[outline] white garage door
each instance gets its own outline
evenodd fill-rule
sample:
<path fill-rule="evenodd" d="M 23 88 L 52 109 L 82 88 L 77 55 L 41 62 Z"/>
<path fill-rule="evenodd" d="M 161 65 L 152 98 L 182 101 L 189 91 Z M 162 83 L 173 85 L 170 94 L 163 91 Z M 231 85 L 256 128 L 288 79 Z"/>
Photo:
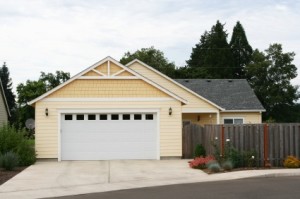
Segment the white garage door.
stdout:
<path fill-rule="evenodd" d="M 81 113 L 75 114 L 62 114 L 61 119 L 61 160 L 102 160 L 125 159 L 158 159 L 158 144 L 157 117 L 156 113 L 87 113 L 85 114 Z"/>

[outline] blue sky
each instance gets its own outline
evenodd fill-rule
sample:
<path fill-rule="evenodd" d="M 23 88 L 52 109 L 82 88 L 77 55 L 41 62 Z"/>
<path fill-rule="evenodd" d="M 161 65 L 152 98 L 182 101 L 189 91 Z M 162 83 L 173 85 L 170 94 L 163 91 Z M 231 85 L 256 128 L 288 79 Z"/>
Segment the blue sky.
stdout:
<path fill-rule="evenodd" d="M 38 78 L 41 71 L 48 72 L 54 72 L 59 69 L 68 72 L 74 75 L 92 64 L 109 55 L 119 60 L 126 51 L 134 51 L 141 48 L 153 46 L 163 51 L 168 59 L 175 62 L 179 66 L 183 66 L 189 57 L 193 47 L 198 42 L 201 35 L 219 20 L 224 23 L 229 35 L 228 40 L 230 40 L 232 29 L 236 22 L 240 21 L 245 28 L 249 42 L 253 48 L 264 50 L 272 43 L 281 43 L 285 52 L 294 51 L 296 55 L 294 63 L 300 68 L 300 0 L 274 1 L 267 0 L 263 1 L 254 0 L 232 1 L 212 0 L 208 1 L 194 0 L 134 0 L 122 1 L 112 0 L 108 1 L 92 0 L 10 0 L 0 0 L 0 63 L 6 61 L 11 73 L 14 86 L 29 79 L 33 80 Z M 300 85 L 300 76 L 292 82 Z"/>

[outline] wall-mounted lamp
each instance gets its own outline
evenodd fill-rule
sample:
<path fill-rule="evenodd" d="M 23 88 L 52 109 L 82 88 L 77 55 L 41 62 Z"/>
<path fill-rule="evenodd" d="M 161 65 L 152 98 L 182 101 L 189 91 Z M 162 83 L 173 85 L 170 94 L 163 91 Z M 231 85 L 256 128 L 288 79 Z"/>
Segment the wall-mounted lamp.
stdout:
<path fill-rule="evenodd" d="M 47 117 L 49 113 L 48 112 L 48 108 L 46 108 L 45 110 L 45 114 Z"/>
<path fill-rule="evenodd" d="M 172 115 L 172 108 L 170 106 L 169 111 L 169 115 Z"/>
<path fill-rule="evenodd" d="M 200 115 L 197 116 L 197 121 L 200 121 Z"/>

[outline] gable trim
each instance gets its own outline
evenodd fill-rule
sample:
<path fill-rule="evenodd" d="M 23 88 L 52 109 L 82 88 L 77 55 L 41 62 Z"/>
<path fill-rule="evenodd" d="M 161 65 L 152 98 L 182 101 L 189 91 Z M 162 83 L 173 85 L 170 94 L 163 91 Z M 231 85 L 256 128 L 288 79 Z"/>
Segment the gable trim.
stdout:
<path fill-rule="evenodd" d="M 30 105 L 31 105 L 40 100 L 44 98 L 58 90 L 77 79 L 87 72 L 108 61 L 108 69 L 109 69 L 110 62 L 112 62 L 118 66 L 124 69 L 130 73 L 143 80 L 149 84 L 162 91 L 181 102 L 185 104 L 187 104 L 187 100 L 184 99 L 180 97 L 175 94 L 164 88 L 152 81 L 146 78 L 140 74 L 129 68 L 123 65 L 111 57 L 109 56 L 101 60 L 74 76 L 72 78 L 56 87 L 42 95 L 35 99 L 27 103 Z M 110 75 L 110 71 L 108 70 L 108 75 Z"/>
<path fill-rule="evenodd" d="M 4 101 L 5 106 L 8 116 L 11 117 L 11 115 L 8 105 L 7 100 L 5 95 L 4 90 L 2 83 L 2 81 L 0 78 L 0 84 L 1 88 L 0 88 L 2 92 L 1 92 L 0 96 L 2 94 Z"/>
<path fill-rule="evenodd" d="M 160 72 L 152 67 L 141 61 L 137 59 L 135 59 L 124 66 L 131 67 L 129 66 L 136 62 L 142 65 L 152 71 L 161 76 L 170 81 L 176 85 L 187 91 L 192 94 L 208 103 L 221 110 L 225 110 L 225 109 L 221 107 L 207 99 L 198 94 L 191 90 L 181 84 L 177 82 L 171 78 Z"/>

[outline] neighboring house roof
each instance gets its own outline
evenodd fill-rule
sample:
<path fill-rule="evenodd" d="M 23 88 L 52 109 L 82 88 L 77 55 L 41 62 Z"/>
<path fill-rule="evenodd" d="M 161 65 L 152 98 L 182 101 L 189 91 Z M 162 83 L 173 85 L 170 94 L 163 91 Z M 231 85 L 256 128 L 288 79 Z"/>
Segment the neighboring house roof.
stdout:
<path fill-rule="evenodd" d="M 217 104 L 225 109 L 225 111 L 266 111 L 251 88 L 247 80 L 243 79 L 174 79 L 179 83 L 190 89 L 195 92 L 209 100 Z"/>
<path fill-rule="evenodd" d="M 33 100 L 27 103 L 30 105 L 32 105 L 38 101 L 48 96 L 61 88 L 77 79 L 89 71 L 92 70 L 98 66 L 108 61 L 110 61 L 139 78 L 143 80 L 149 84 L 160 90 L 169 95 L 175 99 L 176 99 L 184 104 L 185 104 L 189 103 L 183 98 L 175 94 L 161 86 L 149 79 L 145 77 L 131 69 L 123 65 L 119 62 L 112 58 L 112 57 L 109 56 L 105 58 L 94 64 L 76 75 L 72 77 L 72 78 L 49 91 Z"/>
<path fill-rule="evenodd" d="M 3 102 L 4 100 L 6 110 L 9 117 L 11 116 L 7 101 L 4 91 L 4 90 L 1 79 L 0 80 L 0 94 L 3 98 Z"/>

